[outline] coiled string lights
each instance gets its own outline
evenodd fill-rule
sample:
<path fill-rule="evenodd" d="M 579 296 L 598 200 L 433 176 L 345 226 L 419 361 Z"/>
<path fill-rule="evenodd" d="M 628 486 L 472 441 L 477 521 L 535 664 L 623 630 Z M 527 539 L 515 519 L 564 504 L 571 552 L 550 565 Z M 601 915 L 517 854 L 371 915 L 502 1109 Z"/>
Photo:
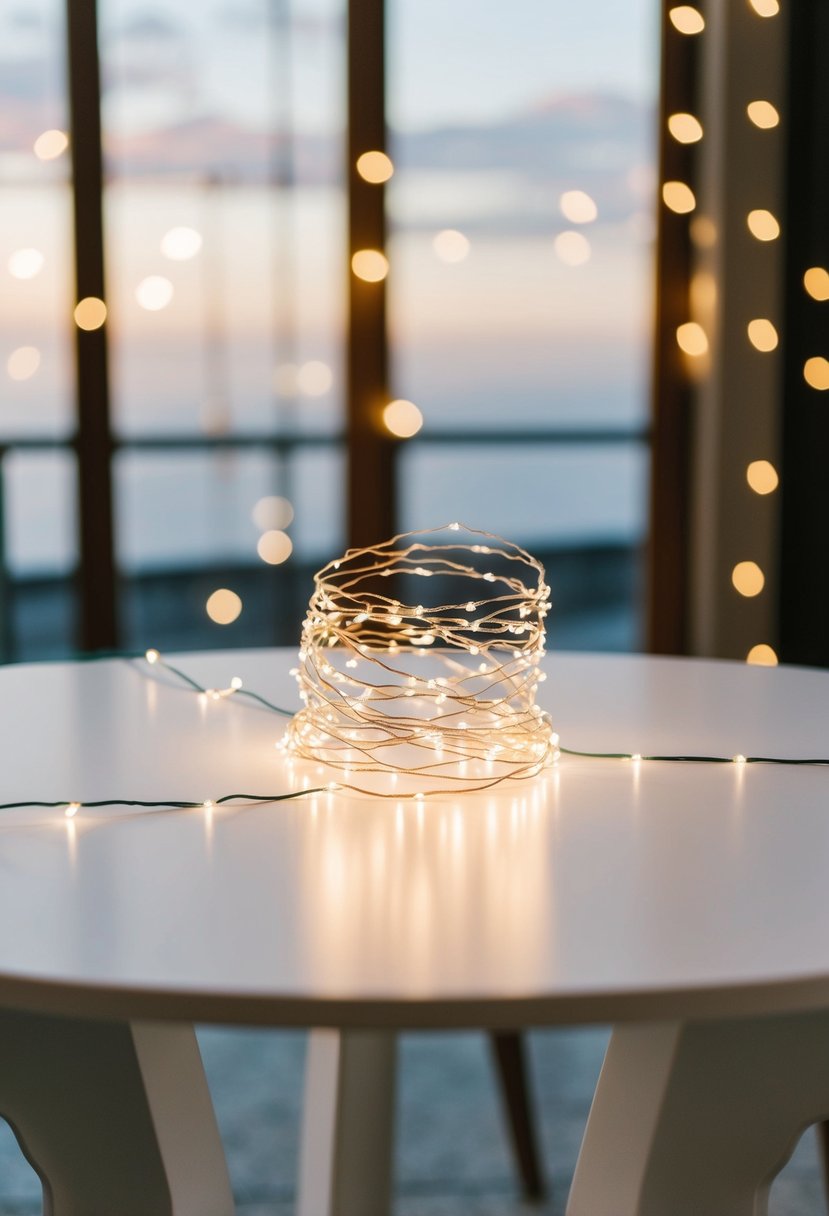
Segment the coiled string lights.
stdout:
<path fill-rule="evenodd" d="M 339 788 L 390 798 L 487 789 L 503 781 L 531 778 L 558 756 L 550 716 L 534 702 L 539 683 L 546 678 L 539 665 L 544 655 L 545 619 L 550 607 L 544 567 L 524 549 L 500 537 L 452 523 L 440 529 L 402 534 L 375 546 L 350 550 L 318 572 L 304 627 L 296 677 L 303 706 L 288 725 L 284 747 L 294 755 L 324 764 L 337 773 Z M 385 593 L 385 578 L 395 593 Z"/>

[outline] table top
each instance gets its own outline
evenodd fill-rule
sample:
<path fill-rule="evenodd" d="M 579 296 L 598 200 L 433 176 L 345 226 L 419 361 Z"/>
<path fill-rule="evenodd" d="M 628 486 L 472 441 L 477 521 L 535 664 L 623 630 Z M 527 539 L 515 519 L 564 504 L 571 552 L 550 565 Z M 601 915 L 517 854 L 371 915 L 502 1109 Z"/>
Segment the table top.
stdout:
<path fill-rule="evenodd" d="M 829 769 L 752 765 L 702 765 L 563 758 L 531 783 L 474 794 L 395 802 L 328 792 L 262 807 L 148 811 L 83 809 L 69 821 L 60 809 L 0 812 L 0 1004 L 50 1011 L 105 1016 L 340 1026 L 501 1026 L 769 1012 L 829 1005 Z M 320 778 L 309 765 L 291 768 L 275 745 L 285 721 L 235 697 L 207 703 L 143 659 L 3 667 L 2 801 L 119 798 L 202 800 L 233 792 L 277 793 Z M 546 660 L 548 678 L 538 694 L 567 747 L 603 751 L 821 756 L 829 750 L 829 673 L 693 660 L 557 653 Z M 227 686 L 234 675 L 281 706 L 295 707 L 294 651 L 246 651 L 180 656 L 175 661 L 207 686 Z"/>

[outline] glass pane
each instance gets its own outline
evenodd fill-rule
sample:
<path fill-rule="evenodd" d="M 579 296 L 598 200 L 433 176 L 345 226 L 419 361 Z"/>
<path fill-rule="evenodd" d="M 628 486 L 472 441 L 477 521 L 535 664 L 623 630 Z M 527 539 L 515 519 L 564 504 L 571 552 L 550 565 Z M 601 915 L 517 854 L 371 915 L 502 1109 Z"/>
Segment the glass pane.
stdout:
<path fill-rule="evenodd" d="M 0 572 L 6 569 L 9 581 L 4 596 L 0 587 L 0 654 L 7 658 L 60 657 L 75 649 L 75 630 L 73 577 L 78 559 L 76 497 L 77 489 L 75 456 L 59 450 L 38 452 L 11 452 L 2 461 L 2 512 L 5 524 L 0 541 Z"/>
<path fill-rule="evenodd" d="M 73 278 L 71 255 L 71 202 L 67 183 L 69 171 L 66 131 L 63 6 L 60 0 L 33 0 L 25 5 L 0 5 L 0 113 L 3 119 L 0 140 L 0 204 L 4 221 L 0 227 L 0 380 L 3 384 L 0 411 L 0 438 L 65 434 L 73 428 L 73 400 L 70 304 Z"/>
<path fill-rule="evenodd" d="M 526 547 L 545 564 L 554 605 L 548 624 L 550 646 L 561 648 L 632 649 L 642 645 L 637 605 L 641 594 L 641 552 L 646 526 L 649 458 L 646 447 L 640 443 L 577 445 L 429 444 L 415 441 L 405 448 L 400 462 L 404 528 L 411 529 L 443 525 L 454 520 L 495 533 Z"/>
<path fill-rule="evenodd" d="M 116 516 L 127 633 L 130 647 L 159 646 L 189 649 L 214 645 L 297 644 L 316 568 L 345 547 L 342 528 L 343 453 L 333 445 L 295 449 L 282 457 L 263 450 L 122 452 L 116 460 Z M 242 601 L 237 614 L 223 624 L 208 609 L 208 599 L 217 590 L 231 591 Z"/>
<path fill-rule="evenodd" d="M 650 355 L 658 7 L 655 0 L 622 5 L 604 0 L 583 7 L 533 0 L 520 9 L 470 1 L 390 0 L 390 112 L 395 172 L 387 190 L 391 225 L 389 290 L 395 396 L 414 401 L 423 414 L 424 430 L 402 459 L 401 503 L 406 526 L 424 527 L 456 517 L 550 551 L 639 544 L 644 535 L 647 456 L 643 449 L 565 445 L 555 451 L 517 444 L 451 448 L 436 442 L 440 432 L 504 431 L 607 430 L 640 433 L 647 427 Z M 620 576 L 618 592 L 635 618 L 635 584 Z"/>
<path fill-rule="evenodd" d="M 288 4 L 254 0 L 243 5 L 180 5 L 162 15 L 136 0 L 101 0 L 104 135 L 109 178 L 106 206 L 115 426 L 121 434 L 267 432 L 277 429 L 341 430 L 344 201 L 342 186 L 343 84 L 342 0 Z"/>

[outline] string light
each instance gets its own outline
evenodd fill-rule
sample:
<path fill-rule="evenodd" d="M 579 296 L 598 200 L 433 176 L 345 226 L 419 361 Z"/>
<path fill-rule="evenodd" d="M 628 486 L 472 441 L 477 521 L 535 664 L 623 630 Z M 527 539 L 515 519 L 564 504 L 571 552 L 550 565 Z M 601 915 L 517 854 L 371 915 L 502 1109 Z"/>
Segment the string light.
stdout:
<path fill-rule="evenodd" d="M 213 592 L 209 597 L 206 603 L 206 613 L 214 623 L 225 625 L 233 623 L 241 614 L 243 606 L 242 601 L 238 594 L 226 588 L 220 588 Z"/>
<path fill-rule="evenodd" d="M 351 260 L 352 271 L 357 278 L 370 283 L 376 283 L 385 279 L 389 270 L 388 258 L 380 251 L 372 249 L 363 249 L 355 252 Z"/>
<path fill-rule="evenodd" d="M 821 302 L 829 300 L 829 272 L 823 267 L 810 267 L 804 274 L 804 286 L 808 294 L 817 301 Z"/>
<path fill-rule="evenodd" d="M 169 305 L 174 295 L 174 288 L 172 282 L 164 276 L 152 275 L 144 278 L 138 285 L 135 291 L 135 297 L 140 307 L 148 311 L 161 311 Z"/>
<path fill-rule="evenodd" d="M 804 365 L 803 373 L 806 383 L 815 390 L 822 391 L 829 389 L 829 360 L 822 356 L 809 357 Z"/>
<path fill-rule="evenodd" d="M 757 15 L 764 18 L 768 18 L 776 16 L 780 10 L 779 0 L 749 0 L 750 5 Z"/>
<path fill-rule="evenodd" d="M 707 336 L 702 326 L 696 322 L 687 322 L 680 325 L 676 331 L 677 344 L 684 353 L 692 357 L 699 357 L 707 353 L 709 345 Z"/>
<path fill-rule="evenodd" d="M 705 27 L 705 22 L 703 16 L 695 7 L 688 5 L 681 5 L 670 8 L 668 16 L 671 22 L 677 31 L 682 34 L 692 36 L 700 33 Z"/>
<path fill-rule="evenodd" d="M 684 182 L 672 180 L 663 183 L 662 190 L 663 201 L 668 209 L 678 214 L 686 214 L 692 212 L 696 206 L 696 198 L 692 189 Z"/>
<path fill-rule="evenodd" d="M 382 184 L 389 180 L 395 171 L 393 163 L 386 153 L 378 150 L 370 150 L 360 155 L 356 162 L 356 170 L 361 178 L 370 184 Z"/>
<path fill-rule="evenodd" d="M 780 232 L 780 225 L 775 216 L 768 209 L 754 209 L 748 213 L 747 224 L 750 232 L 756 239 L 765 242 L 776 240 Z"/>
<path fill-rule="evenodd" d="M 766 100 L 755 100 L 747 104 L 747 114 L 750 121 L 757 127 L 761 129 L 770 129 L 775 127 L 779 124 L 780 118 L 779 113 L 774 105 Z"/>
<path fill-rule="evenodd" d="M 80 300 L 75 307 L 73 315 L 76 324 L 82 331 L 93 331 L 102 327 L 107 317 L 107 309 L 104 301 L 97 297 L 89 296 Z"/>
<path fill-rule="evenodd" d="M 184 261 L 189 260 L 196 256 L 201 250 L 203 243 L 202 235 L 197 230 L 187 226 L 179 226 L 166 231 L 160 243 L 160 250 L 163 256 L 174 261 Z"/>
<path fill-rule="evenodd" d="M 58 129 L 49 129 L 38 136 L 34 143 L 33 148 L 34 153 L 39 160 L 46 161 L 55 159 L 65 152 L 68 147 L 69 141 L 67 134 L 63 131 Z"/>
<path fill-rule="evenodd" d="M 760 352 L 772 352 L 778 345 L 779 340 L 777 330 L 771 321 L 765 318 L 757 318 L 750 321 L 747 326 L 747 332 L 749 340 L 754 347 Z"/>
<path fill-rule="evenodd" d="M 595 221 L 598 214 L 598 209 L 593 197 L 581 190 L 571 190 L 565 192 L 560 196 L 559 205 L 561 212 L 569 222 L 583 224 Z"/>
<path fill-rule="evenodd" d="M 252 806 L 273 804 L 315 794 L 336 792 L 344 787 L 330 780 L 324 787 L 304 788 L 286 793 L 264 795 L 236 793 L 201 801 L 179 800 L 141 800 L 117 798 L 82 802 L 60 800 L 56 801 L 29 800 L 0 804 L 0 810 L 33 809 L 61 809 L 68 820 L 74 818 L 84 806 L 90 809 L 124 807 L 165 810 L 188 809 L 203 809 L 208 811 L 233 802 Z M 554 764 L 563 755 L 578 758 L 614 761 L 715 764 L 764 764 L 794 766 L 829 766 L 829 758 L 804 757 L 800 758 L 741 755 L 729 757 L 697 754 L 643 754 L 639 752 L 596 752 L 567 748 L 562 745 L 558 733 L 550 730 L 548 738 L 549 757 Z M 148 664 L 167 671 L 200 696 L 213 692 L 236 692 L 239 697 L 248 698 L 274 713 L 290 718 L 294 717 L 293 711 L 277 706 L 256 692 L 243 688 L 240 677 L 233 677 L 228 690 L 208 690 L 187 673 L 164 660 L 157 649 L 151 647 L 143 654 Z M 770 646 L 760 644 L 752 648 L 747 657 L 747 663 L 768 666 L 777 665 L 777 656 Z M 487 761 L 492 761 L 501 748 L 497 743 L 487 754 Z M 413 795 L 416 805 L 421 806 L 425 796 L 422 790 Z M 286 741 L 284 737 L 275 745 L 284 751 Z M 427 680 L 427 687 L 439 685 L 437 680 Z M 443 756 L 442 748 L 436 747 L 436 756 Z M 451 524 L 449 529 L 459 530 L 460 524 Z M 299 668 L 293 668 L 291 674 L 299 676 Z"/>
<path fill-rule="evenodd" d="M 763 571 L 755 561 L 741 561 L 734 566 L 731 577 L 733 586 L 739 594 L 747 598 L 753 598 L 761 593 L 765 584 L 765 577 Z"/>
<path fill-rule="evenodd" d="M 419 408 L 412 402 L 404 399 L 397 399 L 385 405 L 382 416 L 383 424 L 388 432 L 398 438 L 412 438 L 423 426 L 423 415 Z"/>
<path fill-rule="evenodd" d="M 667 121 L 668 129 L 672 137 L 681 144 L 692 144 L 700 141 L 703 137 L 703 128 L 701 122 L 694 115 L 684 112 L 670 114 Z"/>
<path fill-rule="evenodd" d="M 342 788 L 385 797 L 400 797 L 376 779 L 393 773 L 415 783 L 420 794 L 475 790 L 534 775 L 552 760 L 549 716 L 534 703 L 544 648 L 544 619 L 550 607 L 543 566 L 521 548 L 493 534 L 464 528 L 464 538 L 427 542 L 423 538 L 461 530 L 458 524 L 434 530 L 402 534 L 375 546 L 350 551 L 318 572 L 303 631 L 296 677 L 303 706 L 287 728 L 287 747 L 295 754 L 343 772 Z M 409 589 L 419 580 L 434 579 L 434 606 L 408 603 L 375 590 L 382 575 Z M 493 593 L 447 601 L 446 594 L 480 583 L 493 584 Z M 469 658 L 486 658 L 486 673 Z"/>
<path fill-rule="evenodd" d="M 757 460 L 749 463 L 746 470 L 746 478 L 751 490 L 760 495 L 765 495 L 771 493 L 777 489 L 779 482 L 779 476 L 774 466 L 768 460 Z"/>

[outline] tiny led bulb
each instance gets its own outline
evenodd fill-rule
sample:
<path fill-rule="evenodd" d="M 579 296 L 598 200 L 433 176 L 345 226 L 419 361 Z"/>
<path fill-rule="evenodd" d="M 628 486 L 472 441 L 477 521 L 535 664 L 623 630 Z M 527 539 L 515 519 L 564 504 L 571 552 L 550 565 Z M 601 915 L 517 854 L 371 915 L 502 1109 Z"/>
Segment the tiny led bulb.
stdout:
<path fill-rule="evenodd" d="M 732 762 L 738 765 L 744 765 L 747 761 L 746 756 L 742 754 L 737 754 L 732 757 Z"/>
<path fill-rule="evenodd" d="M 158 661 L 160 657 L 158 650 L 151 648 L 146 651 L 145 656 L 147 662 L 152 665 Z"/>
<path fill-rule="evenodd" d="M 78 813 L 81 808 L 81 803 L 76 802 L 69 803 L 64 812 L 66 818 L 71 819 Z"/>
<path fill-rule="evenodd" d="M 638 762 L 642 760 L 642 753 L 633 753 L 630 758 L 633 762 Z"/>
<path fill-rule="evenodd" d="M 231 680 L 230 684 L 230 688 L 235 691 L 236 691 L 242 688 L 243 682 L 241 678 L 235 675 Z"/>

